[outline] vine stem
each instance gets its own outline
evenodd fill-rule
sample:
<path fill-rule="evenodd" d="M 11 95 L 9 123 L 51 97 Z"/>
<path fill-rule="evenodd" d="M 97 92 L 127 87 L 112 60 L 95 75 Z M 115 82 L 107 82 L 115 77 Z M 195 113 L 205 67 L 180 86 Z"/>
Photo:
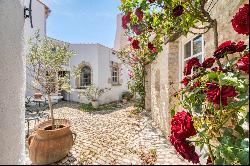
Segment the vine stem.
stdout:
<path fill-rule="evenodd" d="M 206 140 L 206 141 L 208 148 L 209 153 L 212 161 L 213 166 L 214 164 L 214 157 L 212 151 L 211 146 L 209 142 L 209 139 Z"/>

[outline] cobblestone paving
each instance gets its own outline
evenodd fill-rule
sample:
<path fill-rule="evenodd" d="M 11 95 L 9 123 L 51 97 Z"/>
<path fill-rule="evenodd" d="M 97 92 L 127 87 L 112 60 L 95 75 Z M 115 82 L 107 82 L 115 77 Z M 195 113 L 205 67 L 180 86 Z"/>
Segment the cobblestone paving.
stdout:
<path fill-rule="evenodd" d="M 177 155 L 174 149 L 166 139 L 161 135 L 159 130 L 155 127 L 149 116 L 143 115 L 138 116 L 131 114 L 131 110 L 134 109 L 133 106 L 128 105 L 120 109 L 111 111 L 106 110 L 88 113 L 86 112 L 80 111 L 78 103 L 62 102 L 55 106 L 55 118 L 63 118 L 71 120 L 71 128 L 73 132 L 77 133 L 76 141 L 67 157 L 52 165 L 85 165 L 89 164 L 96 165 L 120 165 L 149 164 L 149 163 L 157 165 L 188 165 L 193 164 L 181 159 L 181 156 Z M 150 151 L 155 151 L 156 153 L 155 162 L 154 157 L 147 157 Z M 26 164 L 31 164 L 31 163 L 28 157 L 28 151 L 26 147 Z"/>

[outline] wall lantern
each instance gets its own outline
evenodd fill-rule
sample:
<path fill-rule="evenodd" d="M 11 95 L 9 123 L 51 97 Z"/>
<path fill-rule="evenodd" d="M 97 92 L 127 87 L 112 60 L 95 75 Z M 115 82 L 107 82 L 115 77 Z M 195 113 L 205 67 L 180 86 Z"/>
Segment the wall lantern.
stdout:
<path fill-rule="evenodd" d="M 32 8 L 31 10 L 32 6 L 32 0 L 30 0 L 29 7 L 30 8 L 25 7 L 24 10 L 24 17 L 25 19 L 28 18 L 30 19 L 31 28 L 33 28 L 32 17 Z M 28 15 L 27 13 L 28 11 Z"/>

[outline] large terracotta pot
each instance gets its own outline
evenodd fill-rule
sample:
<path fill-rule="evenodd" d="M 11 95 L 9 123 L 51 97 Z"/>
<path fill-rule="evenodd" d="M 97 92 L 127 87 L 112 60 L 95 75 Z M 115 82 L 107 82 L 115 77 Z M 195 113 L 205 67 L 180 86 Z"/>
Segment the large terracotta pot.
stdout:
<path fill-rule="evenodd" d="M 64 119 L 56 119 L 54 123 L 60 125 L 60 128 L 53 130 L 51 130 L 51 120 L 46 121 L 39 124 L 36 133 L 35 133 L 28 138 L 29 150 L 29 155 L 30 159 L 34 165 L 35 164 L 44 165 L 53 163 L 62 159 L 66 156 L 73 145 L 74 141 L 76 137 L 76 134 L 71 132 L 70 128 L 70 124 L 68 120 Z M 75 138 L 73 140 L 73 136 L 74 134 Z"/>

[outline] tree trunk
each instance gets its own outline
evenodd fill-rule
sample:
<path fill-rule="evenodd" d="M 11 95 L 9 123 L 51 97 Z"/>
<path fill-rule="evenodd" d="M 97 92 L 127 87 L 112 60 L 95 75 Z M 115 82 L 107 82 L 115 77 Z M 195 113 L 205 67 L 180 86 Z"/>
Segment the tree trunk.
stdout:
<path fill-rule="evenodd" d="M 51 96 L 52 95 L 48 94 L 48 99 L 49 107 L 51 114 L 52 125 L 51 123 L 52 127 L 52 131 L 53 130 L 55 129 L 55 125 L 53 113 L 52 103 Z"/>

